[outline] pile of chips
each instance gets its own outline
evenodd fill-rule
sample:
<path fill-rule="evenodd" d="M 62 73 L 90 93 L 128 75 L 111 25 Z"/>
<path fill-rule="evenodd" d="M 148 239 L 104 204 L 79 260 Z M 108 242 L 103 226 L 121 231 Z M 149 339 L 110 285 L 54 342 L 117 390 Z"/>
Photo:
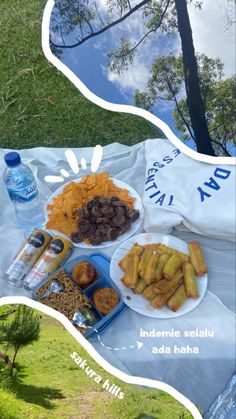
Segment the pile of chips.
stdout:
<path fill-rule="evenodd" d="M 65 234 L 70 237 L 72 232 L 77 231 L 77 225 L 78 217 L 77 215 L 78 209 L 82 208 L 86 203 L 96 196 L 101 195 L 99 196 L 109 197 L 116 196 L 132 208 L 134 207 L 134 198 L 131 197 L 128 190 L 117 187 L 109 177 L 108 171 L 106 172 L 97 174 L 84 176 L 80 182 L 76 183 L 72 181 L 63 189 L 63 192 L 54 198 L 53 203 L 47 206 L 47 210 L 50 211 L 46 228 L 58 231 Z"/>

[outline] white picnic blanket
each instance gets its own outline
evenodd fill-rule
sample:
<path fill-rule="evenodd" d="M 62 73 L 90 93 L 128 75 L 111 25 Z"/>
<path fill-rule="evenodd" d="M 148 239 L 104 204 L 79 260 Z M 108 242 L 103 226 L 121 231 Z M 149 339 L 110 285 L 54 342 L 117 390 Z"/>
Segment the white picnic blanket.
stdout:
<path fill-rule="evenodd" d="M 231 241 L 210 238 L 203 235 L 204 231 L 199 235 L 195 233 L 174 230 L 172 234 L 186 241 L 197 240 L 202 244 L 209 269 L 209 280 L 207 293 L 201 304 L 193 311 L 179 318 L 168 320 L 159 320 L 143 316 L 128 308 L 121 316 L 101 337 L 104 344 L 110 347 L 118 347 L 131 346 L 137 341 L 141 341 L 145 345 L 139 350 L 135 349 L 119 350 L 113 351 L 101 345 L 95 337 L 92 341 L 93 345 L 102 356 L 113 365 L 130 374 L 164 381 L 177 389 L 194 402 L 205 413 L 214 400 L 224 389 L 234 372 L 235 364 L 235 326 L 234 321 L 235 301 L 235 245 Z M 146 164 L 145 159 L 145 142 L 130 147 L 115 143 L 104 147 L 104 156 L 99 171 L 109 170 L 110 175 L 128 183 L 142 196 L 144 188 Z M 40 190 L 45 199 L 61 184 L 45 184 L 44 175 L 57 175 L 62 167 L 70 171 L 64 155 L 64 149 L 36 148 L 21 151 L 22 160 L 31 166 L 37 178 Z M 23 240 L 23 233 L 17 228 L 13 210 L 1 179 L 0 184 L 0 214 L 1 220 L 0 231 L 2 243 L 0 255 L 0 277 L 2 277 L 10 262 Z M 156 354 L 152 353 L 154 347 L 160 347 L 164 345 L 174 351 L 174 344 L 177 348 L 190 346 L 198 348 L 200 354 L 162 353 Z M 176 338 L 145 338 L 140 336 L 140 328 L 147 331 L 155 330 L 160 332 L 175 330 L 179 331 L 182 337 Z M 4 280 L 0 280 L 0 295 L 29 295 L 25 290 L 11 288 Z M 92 152 L 91 148 L 84 149 L 73 149 L 79 158 L 84 157 L 90 162 Z M 187 332 L 192 331 L 197 334 L 197 329 L 214 336 L 189 338 L 182 336 Z M 1 175 L 4 168 L 3 157 L 6 150 L 0 150 L 0 169 Z M 104 250 L 104 254 L 111 257 L 117 246 L 113 246 Z M 82 254 L 89 254 L 91 251 L 75 249 L 72 257 Z M 163 140 L 150 140 L 156 143 L 155 148 L 158 155 L 158 141 L 161 147 Z M 87 172 L 81 170 L 81 176 Z M 187 165 L 191 166 L 190 158 Z M 235 210 L 228 207 L 228 211 Z"/>
<path fill-rule="evenodd" d="M 144 195 L 143 199 L 145 211 L 144 230 L 150 232 L 170 232 L 174 226 L 180 230 L 189 230 L 210 237 L 236 241 L 235 227 L 236 217 L 233 210 L 236 200 L 236 175 L 235 166 L 206 164 L 188 157 L 166 140 L 159 142 L 150 140 L 145 142 L 145 154 L 146 162 Z"/>

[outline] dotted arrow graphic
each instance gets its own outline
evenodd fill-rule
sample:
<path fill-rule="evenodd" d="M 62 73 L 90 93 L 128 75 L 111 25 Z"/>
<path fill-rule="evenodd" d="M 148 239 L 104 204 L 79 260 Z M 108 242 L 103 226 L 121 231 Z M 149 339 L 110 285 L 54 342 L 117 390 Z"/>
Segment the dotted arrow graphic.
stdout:
<path fill-rule="evenodd" d="M 93 329 L 97 334 L 97 336 L 98 340 L 101 345 L 102 346 L 109 350 L 114 351 L 119 351 L 131 349 L 135 349 L 135 348 L 139 350 L 140 349 L 143 347 L 143 343 L 139 341 L 132 345 L 119 347 L 112 347 L 108 346 L 102 342 L 101 338 L 97 330 L 98 329 Z"/>

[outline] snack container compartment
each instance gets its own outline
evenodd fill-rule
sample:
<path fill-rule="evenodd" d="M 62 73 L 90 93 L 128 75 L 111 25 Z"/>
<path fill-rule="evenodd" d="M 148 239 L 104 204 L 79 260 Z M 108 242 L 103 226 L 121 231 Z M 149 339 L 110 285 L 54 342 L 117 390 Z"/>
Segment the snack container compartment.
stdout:
<path fill-rule="evenodd" d="M 92 260 L 91 261 L 91 257 L 87 256 L 80 256 L 75 258 L 66 264 L 63 268 L 67 273 L 73 281 L 78 288 L 84 293 L 87 293 L 87 290 L 94 285 L 97 284 L 104 275 L 104 273 L 100 266 Z M 85 287 L 80 286 L 78 282 L 76 280 L 73 275 L 73 270 L 74 266 L 81 262 L 86 262 L 93 266 L 95 269 L 97 274 L 97 278 L 90 284 Z"/>
<path fill-rule="evenodd" d="M 91 300 L 92 300 L 93 295 L 96 290 L 100 288 L 113 288 L 116 290 L 115 286 L 112 285 L 110 280 L 107 278 L 103 276 L 102 276 L 99 281 L 96 281 L 96 283 L 92 284 L 84 291 L 84 294 Z M 119 295 L 120 297 L 120 294 Z"/>
<path fill-rule="evenodd" d="M 72 270 L 75 264 L 84 261 L 90 263 L 96 270 L 98 274 L 99 278 L 85 289 L 83 289 L 77 284 L 78 288 L 88 297 L 92 305 L 99 314 L 101 320 L 94 324 L 92 328 L 87 332 L 83 334 L 86 338 L 90 337 L 95 334 L 104 332 L 106 328 L 118 318 L 119 313 L 125 309 L 126 307 L 123 301 L 122 296 L 119 290 L 113 282 L 111 281 L 109 271 L 110 264 L 110 260 L 105 256 L 101 254 L 97 253 L 90 256 L 80 256 L 72 260 L 63 267 L 63 268 L 68 274 L 72 279 Z M 103 315 L 97 311 L 93 304 L 92 297 L 94 292 L 98 289 L 103 287 L 110 288 L 114 288 L 117 292 L 119 296 L 119 302 L 117 306 L 107 315 Z"/>
<path fill-rule="evenodd" d="M 92 325 L 90 329 L 82 335 L 88 338 L 98 333 L 100 334 L 104 333 L 107 328 L 115 321 L 126 308 L 126 306 L 123 302 L 122 296 L 119 290 L 113 282 L 111 281 L 109 271 L 110 264 L 110 260 L 102 254 L 96 253 L 89 256 L 79 256 L 68 262 L 65 265 L 61 266 L 59 270 L 64 270 L 68 275 L 72 281 L 75 286 L 87 297 L 98 319 L 98 321 Z M 96 308 L 93 303 L 92 298 L 94 292 L 98 289 L 103 287 L 108 288 L 114 288 L 117 292 L 119 296 L 119 303 L 111 312 L 106 315 L 102 315 Z M 98 275 L 98 279 L 86 288 L 82 289 L 72 275 L 72 270 L 75 265 L 80 262 L 87 262 L 91 264 L 95 269 Z M 50 280 L 50 277 L 42 283 L 34 290 L 33 297 L 36 301 L 36 293 L 46 282 Z M 50 276 L 53 276 L 56 272 L 55 273 Z"/>
<path fill-rule="evenodd" d="M 62 270 L 65 271 L 68 276 L 68 277 L 75 288 L 75 289 L 79 289 L 81 293 L 83 293 L 87 299 L 90 304 L 91 304 L 91 308 L 95 315 L 98 320 L 97 320 L 96 324 L 103 318 L 102 314 L 98 312 L 98 311 L 93 303 L 93 302 L 84 291 L 84 290 L 79 287 L 76 281 L 74 281 L 71 274 L 69 269 L 66 268 L 66 265 L 65 265 L 63 266 L 62 266 L 56 271 L 52 274 L 46 279 L 38 285 L 38 287 L 34 289 L 33 294 L 33 299 L 36 300 L 40 301 L 37 297 L 37 293 L 39 289 L 44 287 L 43 286 L 53 278 L 55 274 Z"/>

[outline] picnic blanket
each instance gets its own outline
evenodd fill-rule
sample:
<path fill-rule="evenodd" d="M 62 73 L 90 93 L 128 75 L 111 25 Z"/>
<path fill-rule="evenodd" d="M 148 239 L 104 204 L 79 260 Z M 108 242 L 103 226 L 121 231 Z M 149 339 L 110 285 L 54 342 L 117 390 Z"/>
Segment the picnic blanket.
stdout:
<path fill-rule="evenodd" d="M 145 142 L 145 154 L 146 162 L 145 179 L 143 200 L 145 211 L 144 229 L 148 232 L 171 232 L 173 226 L 180 230 L 186 230 L 201 234 L 208 237 L 219 238 L 235 241 L 235 214 L 233 210 L 236 200 L 236 175 L 235 166 L 206 164 L 190 158 L 175 147 L 168 141 L 163 140 L 159 142 L 150 140 Z"/>
<path fill-rule="evenodd" d="M 172 234 L 186 241 L 196 240 L 200 242 L 204 250 L 209 270 L 208 277 L 208 290 L 201 304 L 191 312 L 183 316 L 173 319 L 160 320 L 143 316 L 130 309 L 126 310 L 108 330 L 101 337 L 103 343 L 109 347 L 117 347 L 132 346 L 138 341 L 142 342 L 143 346 L 140 350 L 136 349 L 118 350 L 114 351 L 102 346 L 95 336 L 91 341 L 96 350 L 111 364 L 129 374 L 159 380 L 170 384 L 194 402 L 203 413 L 207 411 L 213 402 L 224 389 L 234 372 L 235 362 L 235 246 L 233 242 L 223 239 L 216 239 L 212 238 L 189 231 L 181 231 L 173 230 Z M 110 175 L 129 184 L 143 197 L 146 171 L 145 148 L 148 142 L 142 142 L 131 147 L 115 143 L 104 147 L 104 155 L 99 171 L 109 171 Z M 71 179 L 79 177 L 72 174 L 65 158 L 65 149 L 36 148 L 20 151 L 23 161 L 31 167 L 37 179 L 40 191 L 45 202 L 49 195 L 61 184 L 47 184 L 43 178 L 47 175 L 58 175 L 61 168 L 67 169 L 71 174 Z M 0 212 L 1 220 L 0 231 L 2 243 L 0 257 L 0 277 L 2 278 L 12 258 L 24 239 L 23 234 L 17 226 L 13 209 L 4 186 L 2 179 L 0 185 L 1 197 Z M 156 337 L 140 337 L 140 329 L 148 331 L 167 331 L 176 330 L 180 332 L 181 337 L 176 338 Z M 15 289 L 8 285 L 6 281 L 0 278 L 0 295 L 30 295 L 22 289 Z M 89 163 L 92 155 L 92 148 L 74 149 L 79 159 L 84 156 Z M 179 348 L 188 346 L 198 348 L 199 353 L 173 353 L 175 345 Z M 172 353 L 153 353 L 156 347 L 171 347 Z M 0 150 L 0 170 L 2 174 L 4 168 L 3 157 L 7 150 Z M 117 247 L 113 246 L 102 251 L 108 256 L 112 256 Z M 75 249 L 72 257 L 82 254 L 90 254 L 89 250 Z M 157 139 L 155 147 L 158 154 L 158 142 L 166 141 Z M 78 175 L 89 173 L 89 164 L 87 169 Z M 190 331 L 196 337 L 185 337 Z"/>

